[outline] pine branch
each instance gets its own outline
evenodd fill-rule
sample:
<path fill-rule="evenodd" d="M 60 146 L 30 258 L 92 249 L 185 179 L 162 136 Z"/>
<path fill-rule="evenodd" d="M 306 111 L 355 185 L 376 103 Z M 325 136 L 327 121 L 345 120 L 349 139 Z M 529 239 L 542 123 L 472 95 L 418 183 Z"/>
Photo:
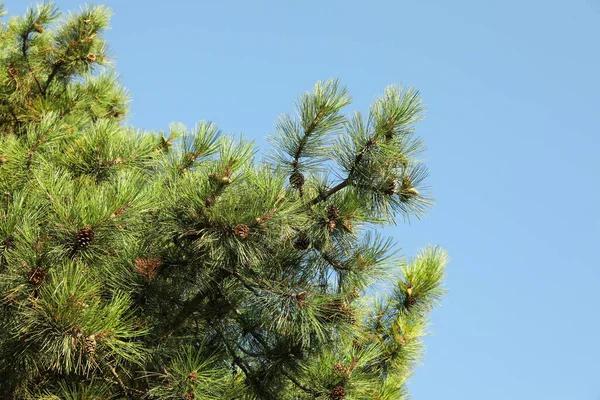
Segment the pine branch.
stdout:
<path fill-rule="evenodd" d="M 315 399 L 322 395 L 320 392 L 302 384 L 285 370 L 282 370 L 282 374 L 287 378 L 299 388 L 305 392 L 312 395 Z"/>
<path fill-rule="evenodd" d="M 367 152 L 374 146 L 377 144 L 374 135 L 366 142 L 362 148 L 356 155 L 354 160 L 353 165 L 348 174 L 346 178 L 338 184 L 332 188 L 325 192 L 320 194 L 311 200 L 308 204 L 313 205 L 325 200 L 339 191 L 343 189 L 349 185 L 352 181 L 356 172 L 356 170 Z"/>
<path fill-rule="evenodd" d="M 62 61 L 57 61 L 53 66 L 51 72 L 48 76 L 44 85 L 42 92 L 43 97 L 46 97 L 49 86 L 52 82 L 56 76 L 60 69 L 64 64 L 64 62 Z"/>
<path fill-rule="evenodd" d="M 35 74 L 33 70 L 27 53 L 28 49 L 28 44 L 29 36 L 33 30 L 33 26 L 31 29 L 22 35 L 22 54 L 28 68 L 41 94 L 43 93 L 41 85 Z"/>

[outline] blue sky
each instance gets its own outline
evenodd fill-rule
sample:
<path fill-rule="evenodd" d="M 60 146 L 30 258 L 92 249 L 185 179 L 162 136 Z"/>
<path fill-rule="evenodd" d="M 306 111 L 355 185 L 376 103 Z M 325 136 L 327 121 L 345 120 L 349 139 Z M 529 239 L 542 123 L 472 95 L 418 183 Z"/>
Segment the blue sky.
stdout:
<path fill-rule="evenodd" d="M 291 111 L 295 98 L 319 80 L 338 76 L 356 98 L 349 110 L 367 110 L 368 105 L 388 84 L 401 83 L 419 88 L 428 106 L 427 117 L 416 130 L 428 143 L 427 158 L 437 205 L 425 219 L 393 228 L 392 232 L 408 256 L 428 243 L 443 245 L 451 254 L 447 283 L 449 293 L 433 316 L 432 336 L 426 338 L 427 356 L 410 383 L 414 399 L 476 400 L 535 399 L 600 399 L 600 267 L 595 249 L 600 237 L 598 136 L 600 121 L 600 0 L 540 1 L 348 1 L 105 1 L 116 13 L 108 35 L 123 82 L 133 95 L 131 123 L 146 129 L 166 129 L 170 121 L 180 121 L 190 126 L 203 118 L 216 122 L 225 132 L 242 133 L 262 146 L 278 114 Z M 5 0 L 11 14 L 24 12 L 26 0 Z M 80 1 L 57 0 L 63 10 L 79 8 Z"/>

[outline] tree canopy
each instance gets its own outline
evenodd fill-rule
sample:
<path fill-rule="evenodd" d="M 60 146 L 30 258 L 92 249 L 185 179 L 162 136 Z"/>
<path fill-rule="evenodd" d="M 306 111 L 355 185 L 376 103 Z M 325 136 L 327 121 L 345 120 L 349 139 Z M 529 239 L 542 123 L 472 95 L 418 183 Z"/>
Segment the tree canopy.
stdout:
<path fill-rule="evenodd" d="M 394 241 L 381 233 L 384 226 L 423 216 L 432 202 L 424 183 L 428 171 L 420 158 L 425 146 L 413 131 L 425 108 L 418 91 L 409 87 L 389 86 L 364 114 L 343 112 L 352 101 L 347 89 L 336 80 L 321 81 L 297 100 L 293 113 L 279 116 L 262 158 L 251 141 L 223 133 L 213 122 L 201 121 L 192 129 L 174 123 L 167 132 L 145 132 L 126 123 L 129 95 L 120 85 L 102 35 L 110 20 L 109 8 L 90 5 L 65 16 L 51 3 L 41 3 L 0 26 L 0 353 L 0 392 L 12 399 L 401 399 L 407 396 L 406 384 L 422 354 L 422 338 L 427 332 L 429 311 L 440 300 L 447 254 L 438 247 L 428 247 L 407 261 Z"/>

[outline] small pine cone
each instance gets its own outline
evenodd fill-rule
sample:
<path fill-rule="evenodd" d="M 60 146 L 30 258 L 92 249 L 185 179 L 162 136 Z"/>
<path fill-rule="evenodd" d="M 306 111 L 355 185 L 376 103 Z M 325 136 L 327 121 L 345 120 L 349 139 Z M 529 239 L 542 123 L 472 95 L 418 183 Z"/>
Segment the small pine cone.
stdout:
<path fill-rule="evenodd" d="M 330 398 L 333 400 L 344 400 L 346 396 L 345 390 L 344 386 L 340 385 L 338 385 L 332 390 L 330 394 Z"/>
<path fill-rule="evenodd" d="M 334 233 L 332 232 L 334 231 L 336 226 L 336 222 L 334 220 L 330 220 L 328 223 L 328 228 L 330 233 Z"/>
<path fill-rule="evenodd" d="M 306 292 L 305 290 L 294 295 L 298 305 L 298 307 L 302 307 L 305 303 L 307 293 Z"/>
<path fill-rule="evenodd" d="M 303 233 L 301 233 L 296 240 L 293 245 L 296 250 L 307 250 L 310 245 L 310 239 Z"/>
<path fill-rule="evenodd" d="M 339 217 L 340 215 L 340 211 L 336 206 L 332 205 L 327 209 L 327 216 L 329 220 L 333 220 Z"/>
<path fill-rule="evenodd" d="M 188 379 L 193 382 L 197 381 L 197 371 L 196 370 L 192 371 L 188 376 Z"/>
<path fill-rule="evenodd" d="M 37 268 L 34 268 L 29 271 L 28 278 L 29 282 L 35 285 L 39 285 L 40 284 L 45 280 L 46 276 L 46 272 L 41 268 L 39 267 L 35 267 Z"/>
<path fill-rule="evenodd" d="M 86 226 L 78 230 L 77 237 L 77 247 L 80 248 L 86 248 L 91 244 L 94 239 L 95 235 L 93 231 L 89 225 L 86 225 Z"/>
<path fill-rule="evenodd" d="M 304 185 L 305 181 L 305 179 L 304 175 L 300 172 L 296 170 L 292 174 L 289 179 L 291 186 L 297 189 L 302 189 Z"/>
<path fill-rule="evenodd" d="M 232 182 L 231 178 L 227 177 L 229 176 L 225 176 L 221 178 L 221 183 L 226 184 L 230 184 Z"/>
<path fill-rule="evenodd" d="M 408 309 L 409 308 L 413 306 L 417 303 L 417 299 L 416 297 L 409 294 L 405 299 L 404 302 L 404 307 Z"/>
<path fill-rule="evenodd" d="M 250 229 L 247 225 L 241 224 L 237 224 L 233 229 L 234 235 L 242 239 L 246 239 L 249 235 Z"/>
<path fill-rule="evenodd" d="M 209 208 L 214 205 L 215 201 L 215 200 L 214 196 L 210 195 L 211 196 L 207 196 L 205 200 L 205 205 L 208 209 Z"/>
<path fill-rule="evenodd" d="M 394 178 L 388 182 L 385 189 L 384 193 L 387 195 L 393 195 L 396 191 L 396 187 L 398 183 L 398 179 Z"/>
<path fill-rule="evenodd" d="M 95 335 L 91 335 L 87 337 L 86 337 L 84 341 L 84 349 L 85 353 L 89 356 L 93 356 L 95 353 L 96 348 L 97 344 L 95 337 Z"/>
<path fill-rule="evenodd" d="M 7 163 L 7 159 L 8 160 L 6 156 L 0 156 L 0 166 L 1 166 Z"/>
<path fill-rule="evenodd" d="M 12 78 L 16 78 L 18 74 L 18 69 L 13 67 L 11 67 L 8 69 L 8 73 Z"/>
<path fill-rule="evenodd" d="M 340 374 L 341 375 L 346 375 L 347 371 L 347 369 L 344 365 L 340 363 L 336 363 L 334 366 L 334 371 Z"/>
<path fill-rule="evenodd" d="M 34 30 L 38 33 L 42 33 L 44 32 L 44 28 L 41 24 L 36 22 L 33 27 L 34 27 Z"/>
<path fill-rule="evenodd" d="M 95 54 L 91 53 L 90 52 L 87 56 L 87 60 L 91 63 L 95 62 L 96 60 L 97 62 L 97 56 Z"/>

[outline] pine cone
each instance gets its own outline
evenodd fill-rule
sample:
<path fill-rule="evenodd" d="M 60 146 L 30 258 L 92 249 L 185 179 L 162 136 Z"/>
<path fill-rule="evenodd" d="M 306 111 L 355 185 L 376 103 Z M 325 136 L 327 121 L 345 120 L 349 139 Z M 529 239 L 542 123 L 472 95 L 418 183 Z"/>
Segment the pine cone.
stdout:
<path fill-rule="evenodd" d="M 205 205 L 208 209 L 209 208 L 215 203 L 215 198 L 211 195 L 209 196 L 207 196 L 205 200 Z"/>
<path fill-rule="evenodd" d="M 307 291 L 302 291 L 294 295 L 298 305 L 298 307 L 302 307 L 305 303 L 307 293 L 305 292 Z"/>
<path fill-rule="evenodd" d="M 334 233 L 332 232 L 334 231 L 336 226 L 336 222 L 334 220 L 330 220 L 328 223 L 328 228 L 330 233 Z"/>
<path fill-rule="evenodd" d="M 95 353 L 96 348 L 97 344 L 95 337 L 95 335 L 91 335 L 87 337 L 86 337 L 84 341 L 84 349 L 85 353 L 89 356 L 93 356 Z"/>
<path fill-rule="evenodd" d="M 293 245 L 296 250 L 307 250 L 310 245 L 310 239 L 303 233 L 301 233 L 297 238 Z"/>
<path fill-rule="evenodd" d="M 29 282 L 35 285 L 39 285 L 40 284 L 45 280 L 46 276 L 46 272 L 41 268 L 39 267 L 35 267 L 37 268 L 34 268 L 29 271 L 28 278 Z"/>
<path fill-rule="evenodd" d="M 333 400 L 344 400 L 346 396 L 344 386 L 338 385 L 332 390 L 330 394 L 330 398 Z"/>
<path fill-rule="evenodd" d="M 297 189 L 302 189 L 304 185 L 305 181 L 305 177 L 302 173 L 298 171 L 294 171 L 290 177 L 289 180 L 291 186 Z"/>
<path fill-rule="evenodd" d="M 236 236 L 242 239 L 246 239 L 249 235 L 250 229 L 247 225 L 241 224 L 237 224 L 233 229 L 235 237 Z"/>
<path fill-rule="evenodd" d="M 78 230 L 77 237 L 77 247 L 80 248 L 86 248 L 91 244 L 94 239 L 95 235 L 93 231 L 89 225 L 86 225 L 85 227 Z"/>
<path fill-rule="evenodd" d="M 87 60 L 91 63 L 95 62 L 97 60 L 97 56 L 95 54 L 91 53 L 90 52 L 87 56 Z"/>
<path fill-rule="evenodd" d="M 38 33 L 42 33 L 44 32 L 44 28 L 40 23 L 36 22 L 33 27 L 34 27 L 34 30 Z"/>
<path fill-rule="evenodd" d="M 0 166 L 1 166 L 7 163 L 7 159 L 8 160 L 6 156 L 0 156 Z"/>
<path fill-rule="evenodd" d="M 392 178 L 387 184 L 384 193 L 391 196 L 392 195 L 396 192 L 396 188 L 398 181 L 396 178 Z"/>
<path fill-rule="evenodd" d="M 417 303 L 417 299 L 416 297 L 409 294 L 408 294 L 405 299 L 404 302 L 404 306 L 407 310 L 408 309 L 413 306 Z"/>
<path fill-rule="evenodd" d="M 329 207 L 327 211 L 327 215 L 329 220 L 334 220 L 340 216 L 340 210 L 334 205 L 329 206 Z"/>
<path fill-rule="evenodd" d="M 334 366 L 334 371 L 341 375 L 346 375 L 347 371 L 347 369 L 344 365 L 340 363 L 336 363 Z"/>

